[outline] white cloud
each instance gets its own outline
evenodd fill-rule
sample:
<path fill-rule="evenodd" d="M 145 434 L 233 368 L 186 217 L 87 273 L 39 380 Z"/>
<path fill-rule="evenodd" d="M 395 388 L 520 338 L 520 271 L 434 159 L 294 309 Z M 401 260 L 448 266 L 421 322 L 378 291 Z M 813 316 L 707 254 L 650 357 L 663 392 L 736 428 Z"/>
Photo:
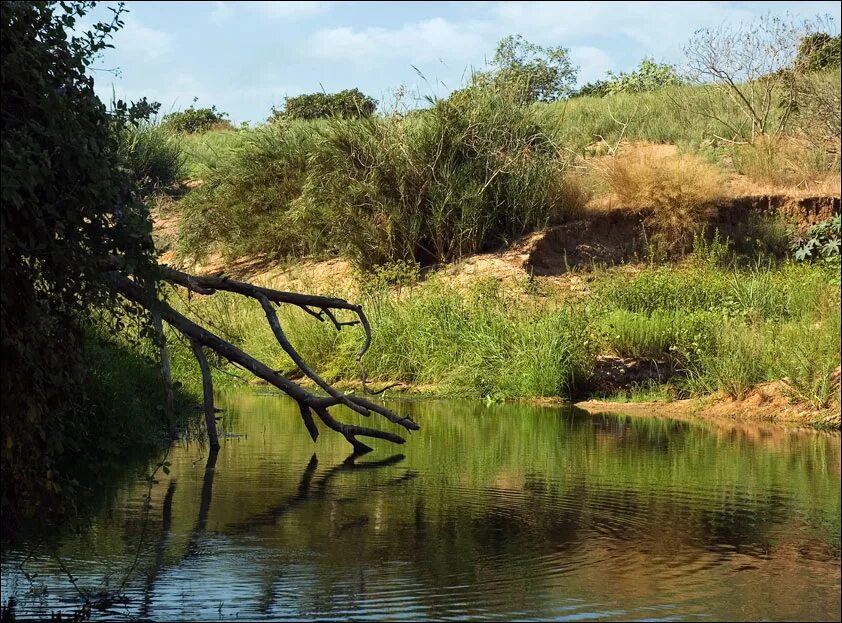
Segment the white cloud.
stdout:
<path fill-rule="evenodd" d="M 357 30 L 347 27 L 317 30 L 311 38 L 309 52 L 317 57 L 328 60 L 368 63 L 375 61 L 387 61 L 399 58 L 419 62 L 434 60 L 461 61 L 479 59 L 494 39 L 487 23 L 479 22 L 468 22 L 456 23 L 437 17 L 431 19 L 408 23 L 396 29 L 371 28 Z"/>
<path fill-rule="evenodd" d="M 210 20 L 216 23 L 223 23 L 229 20 L 241 9 L 269 18 L 291 21 L 324 14 L 330 11 L 334 3 L 326 1 L 248 1 L 244 2 L 216 1 L 214 7 L 209 16 Z"/>
<path fill-rule="evenodd" d="M 329 11 L 334 3 L 325 1 L 259 1 L 257 2 L 246 2 L 241 4 L 247 5 L 250 9 L 269 17 L 285 19 L 291 19 L 314 16 L 323 14 Z"/>
<path fill-rule="evenodd" d="M 209 19 L 215 23 L 221 24 L 230 19 L 236 11 L 230 2 L 220 1 L 213 2 L 214 7 L 209 16 Z"/>
<path fill-rule="evenodd" d="M 579 83 L 584 83 L 596 80 L 604 77 L 607 72 L 614 68 L 614 64 L 609 54 L 598 48 L 590 46 L 577 46 L 570 49 L 570 56 L 573 64 L 580 67 L 578 79 Z"/>
<path fill-rule="evenodd" d="M 170 34 L 161 30 L 157 30 L 143 25 L 137 20 L 127 20 L 125 26 L 115 36 L 115 46 L 128 58 L 134 57 L 144 61 L 150 61 L 162 58 L 171 53 L 174 37 Z"/>

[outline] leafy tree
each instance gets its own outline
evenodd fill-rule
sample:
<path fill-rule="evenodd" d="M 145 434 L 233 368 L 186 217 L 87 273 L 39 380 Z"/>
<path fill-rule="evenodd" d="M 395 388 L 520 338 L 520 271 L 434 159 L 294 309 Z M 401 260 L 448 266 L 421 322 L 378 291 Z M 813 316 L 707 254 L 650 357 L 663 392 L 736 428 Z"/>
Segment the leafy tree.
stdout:
<path fill-rule="evenodd" d="M 359 89 L 355 88 L 331 94 L 321 92 L 285 98 L 285 105 L 283 110 L 278 110 L 273 107 L 268 122 L 275 122 L 281 119 L 298 119 L 309 120 L 336 117 L 343 118 L 367 118 L 373 115 L 378 104 L 377 100 L 365 95 Z"/>
<path fill-rule="evenodd" d="M 669 86 L 676 86 L 686 83 L 673 65 L 656 63 L 653 59 L 644 58 L 635 70 L 628 73 L 623 72 L 619 73 L 608 71 L 606 79 L 587 84 L 577 90 L 574 96 L 596 96 L 601 97 L 623 93 L 637 93 L 657 90 Z"/>
<path fill-rule="evenodd" d="M 637 93 L 657 90 L 665 87 L 682 85 L 684 81 L 673 65 L 656 63 L 653 59 L 644 58 L 635 70 L 628 73 L 622 72 L 618 74 L 608 71 L 607 94 L 612 95 L 620 93 Z"/>
<path fill-rule="evenodd" d="M 0 417 L 2 421 L 2 506 L 45 510 L 46 499 L 59 488 L 56 457 L 85 438 L 84 422 L 76 416 L 84 401 L 83 328 L 86 319 L 98 311 L 123 309 L 124 304 L 108 285 L 102 269 L 112 256 L 120 256 L 135 275 L 149 274 L 154 258 L 148 209 L 136 199 L 133 181 L 122 169 L 112 123 L 143 111 L 121 104 L 117 116 L 110 118 L 85 72 L 95 57 L 108 46 L 113 32 L 122 26 L 123 5 L 113 10 L 112 21 L 97 23 L 81 34 L 68 34 L 92 8 L 93 2 L 4 2 L 0 7 L 2 30 L 2 225 L 1 241 L 2 287 L 0 293 L 3 365 Z"/>
<path fill-rule="evenodd" d="M 188 109 L 168 114 L 164 116 L 162 124 L 175 132 L 190 133 L 201 133 L 220 128 L 228 129 L 232 127 L 228 118 L 228 114 L 217 110 L 215 105 L 209 108 L 195 108 L 192 104 Z"/>
<path fill-rule="evenodd" d="M 834 36 L 824 32 L 817 32 L 805 36 L 800 40 L 795 64 L 804 71 L 813 72 L 839 67 L 842 61 L 840 57 L 842 46 L 842 33 Z"/>
<path fill-rule="evenodd" d="M 476 84 L 492 82 L 497 86 L 501 86 L 515 91 L 524 103 L 556 101 L 570 94 L 579 69 L 572 65 L 569 55 L 569 50 L 563 47 L 543 47 L 529 42 L 520 35 L 507 36 L 499 42 L 491 64 L 494 69 L 490 72 L 479 72 L 473 77 Z"/>
<path fill-rule="evenodd" d="M 203 349 L 208 348 L 265 379 L 299 402 L 303 420 L 314 441 L 319 433 L 314 415 L 327 427 L 342 434 L 358 453 L 372 450 L 357 438 L 368 435 L 402 444 L 404 440 L 393 433 L 340 423 L 327 410 L 340 403 L 365 416 L 374 412 L 407 429 L 418 429 L 416 423 L 364 398 L 340 393 L 314 373 L 286 339 L 272 303 L 296 305 L 323 320 L 329 318 L 337 329 L 350 323 L 338 321 L 333 310 L 350 310 L 365 329 L 366 341 L 357 358 L 362 358 L 370 342 L 370 326 L 361 308 L 341 299 L 274 291 L 218 276 L 200 278 L 156 264 L 148 207 L 138 199 L 138 188 L 120 153 L 119 130 L 156 108 L 145 100 L 129 105 L 119 102 L 111 116 L 94 92 L 94 82 L 85 72 L 122 24 L 123 4 L 114 9 L 110 23 L 97 22 L 81 34 L 73 34 L 78 22 L 90 12 L 94 2 L 5 2 L 0 5 L 2 86 L 2 218 L 0 224 L 0 335 L 2 339 L 3 374 L 0 389 L 0 456 L 2 528 L 13 527 L 20 515 L 45 519 L 67 509 L 72 481 L 61 473 L 63 462 L 91 447 L 96 434 L 86 387 L 84 336 L 93 319 L 113 319 L 113 332 L 121 331 L 124 320 L 151 311 L 159 327 L 164 320 L 189 340 L 202 372 L 206 423 L 211 448 L 218 448 L 211 377 Z M 281 347 L 328 396 L 316 396 L 200 326 L 159 299 L 156 284 L 166 281 L 205 296 L 224 289 L 259 300 Z"/>

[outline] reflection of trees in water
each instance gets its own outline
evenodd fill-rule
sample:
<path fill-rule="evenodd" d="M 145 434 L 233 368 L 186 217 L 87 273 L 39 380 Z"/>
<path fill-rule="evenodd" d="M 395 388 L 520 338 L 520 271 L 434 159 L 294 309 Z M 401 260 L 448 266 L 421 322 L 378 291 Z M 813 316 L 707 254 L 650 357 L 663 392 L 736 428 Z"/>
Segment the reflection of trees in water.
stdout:
<path fill-rule="evenodd" d="M 205 533 L 212 500 L 215 469 L 218 449 L 211 449 L 204 470 L 199 508 L 195 525 L 190 534 L 182 555 L 173 563 L 165 563 L 167 547 L 171 534 L 173 502 L 176 486 L 175 479 L 170 481 L 162 505 L 161 529 L 155 548 L 155 555 L 149 569 L 138 616 L 148 618 L 155 584 L 164 570 L 179 567 L 191 559 L 213 550 L 201 550 L 200 544 Z M 227 525 L 225 533 L 231 536 L 251 532 L 262 527 L 276 525 L 283 516 L 309 501 L 326 499 L 329 495 L 329 483 L 341 473 L 375 469 L 394 465 L 405 459 L 404 455 L 399 454 L 377 461 L 358 461 L 358 455 L 351 455 L 343 462 L 331 468 L 314 481 L 318 465 L 318 458 L 313 454 L 303 472 L 295 494 L 247 520 Z M 284 571 L 278 568 L 275 573 L 263 578 L 262 584 L 265 588 L 260 600 L 260 611 L 265 613 L 270 609 L 274 598 L 272 588 Z M 413 479 L 418 474 L 408 469 L 403 475 L 384 482 L 382 486 L 387 487 L 401 484 Z M 346 529 L 357 527 L 353 525 L 340 526 L 340 533 Z M 368 517 L 363 515 L 363 525 L 368 524 Z"/>
<path fill-rule="evenodd" d="M 389 470 L 404 457 L 361 463 L 351 457 L 321 468 L 326 458 L 344 456 L 344 444 L 322 444 L 317 462 L 309 442 L 297 445 L 284 419 L 277 417 L 278 400 L 266 400 L 274 412 L 235 422 L 244 439 L 223 449 L 214 491 L 216 456 L 208 457 L 203 476 L 177 471 L 180 483 L 162 483 L 155 496 L 162 503 L 147 534 L 154 535 L 144 561 L 152 567 L 142 589 L 141 618 L 157 608 L 178 608 L 182 579 L 201 578 L 202 584 L 230 580 L 249 591 L 246 609 L 274 615 L 283 612 L 315 617 L 342 616 L 355 606 L 370 614 L 384 596 L 407 598 L 420 617 L 443 618 L 459 613 L 458 605 L 499 603 L 501 608 L 551 608 L 558 595 L 590 595 L 598 600 L 630 594 L 655 602 L 668 582 L 662 574 L 668 570 L 681 579 L 683 566 L 705 574 L 697 585 L 718 581 L 716 573 L 726 573 L 737 555 L 747 564 L 770 565 L 778 550 L 793 543 L 791 563 L 780 563 L 795 594 L 808 594 L 809 574 L 797 575 L 806 556 L 827 544 L 787 536 L 800 530 L 799 516 L 837 522 L 838 442 L 781 434 L 755 438 L 738 429 L 716 428 L 694 423 L 611 417 L 591 418 L 555 411 L 540 411 L 474 408 L 449 411 L 437 403 L 420 415 L 430 442 L 413 445 L 408 465 Z M 123 523 L 123 532 L 101 530 L 111 552 L 135 542 L 143 527 L 130 519 Z M 283 443 L 287 458 L 277 461 L 275 444 Z M 191 460 L 179 454 L 178 466 L 189 468 Z M 759 597 L 762 583 L 744 590 Z"/>

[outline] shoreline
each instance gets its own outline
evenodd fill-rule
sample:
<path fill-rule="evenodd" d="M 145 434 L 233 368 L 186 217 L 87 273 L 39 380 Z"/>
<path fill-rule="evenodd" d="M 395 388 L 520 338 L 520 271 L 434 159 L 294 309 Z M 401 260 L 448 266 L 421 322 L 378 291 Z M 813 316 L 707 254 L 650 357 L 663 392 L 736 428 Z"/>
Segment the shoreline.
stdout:
<path fill-rule="evenodd" d="M 610 413 L 617 415 L 640 417 L 666 417 L 671 419 L 704 421 L 717 420 L 753 424 L 836 432 L 842 430 L 839 402 L 826 409 L 818 409 L 803 403 L 791 403 L 782 392 L 782 382 L 761 384 L 740 401 L 716 394 L 684 399 L 625 402 L 593 398 L 571 402 L 561 397 L 527 397 L 501 401 L 539 406 L 554 406 L 571 405 L 593 415 Z M 416 386 L 400 383 L 379 398 L 392 399 L 446 399 L 454 397 L 442 393 L 437 385 Z M 362 385 L 357 381 L 338 381 L 332 385 L 343 391 L 359 391 Z M 295 379 L 301 385 L 316 387 L 309 379 Z M 378 382 L 368 385 L 376 389 L 389 383 Z"/>

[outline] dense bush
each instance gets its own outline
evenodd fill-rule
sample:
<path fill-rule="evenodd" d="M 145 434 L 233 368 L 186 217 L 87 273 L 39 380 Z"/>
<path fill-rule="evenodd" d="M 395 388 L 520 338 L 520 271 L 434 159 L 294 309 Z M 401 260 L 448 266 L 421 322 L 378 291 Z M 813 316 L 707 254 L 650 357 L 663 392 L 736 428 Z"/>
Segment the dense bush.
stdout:
<path fill-rule="evenodd" d="M 802 38 L 799 42 L 795 66 L 809 72 L 820 71 L 839 67 L 842 60 L 842 34 L 832 35 L 822 32 L 816 32 Z"/>
<path fill-rule="evenodd" d="M 164 127 L 147 121 L 127 124 L 116 130 L 118 141 L 118 153 L 136 184 L 145 195 L 157 189 L 172 186 L 183 178 L 185 157 L 178 137 Z"/>
<path fill-rule="evenodd" d="M 97 23 L 79 35 L 67 35 L 87 14 L 93 3 L 9 3 L 2 3 L 2 194 L 2 331 L 3 369 L 2 381 L 2 503 L 4 525 L 10 518 L 8 508 L 45 515 L 55 501 L 55 493 L 65 484 L 55 469 L 57 458 L 70 449 L 78 449 L 93 415 L 83 409 L 85 390 L 83 323 L 99 310 L 120 310 L 120 299 L 109 288 L 102 265 L 112 255 L 122 256 L 138 276 L 150 273 L 154 259 L 147 207 L 137 202 L 131 178 L 125 174 L 110 119 L 86 72 L 93 58 L 105 47 L 111 34 L 122 25 L 118 8 L 111 23 Z"/>
<path fill-rule="evenodd" d="M 569 56 L 569 50 L 562 47 L 542 47 L 525 40 L 521 35 L 507 37 L 499 41 L 489 71 L 475 72 L 472 77 L 473 87 L 485 88 L 492 87 L 497 90 L 506 92 L 510 96 L 523 104 L 556 101 L 570 94 L 579 68 L 573 66 Z"/>
<path fill-rule="evenodd" d="M 367 118 L 373 115 L 377 106 L 377 101 L 355 88 L 331 94 L 320 92 L 285 98 L 284 110 L 278 110 L 273 107 L 268 121 L 272 123 L 283 119 L 290 120 L 309 120 L 339 117 L 344 119 Z"/>
<path fill-rule="evenodd" d="M 321 133 L 311 160 L 312 172 L 304 192 L 313 206 L 329 207 L 341 225 L 336 237 L 346 254 L 358 265 L 369 266 L 395 260 L 414 260 L 425 264 L 450 261 L 465 255 L 491 249 L 581 208 L 568 202 L 572 194 L 565 192 L 564 164 L 554 144 L 540 128 L 532 108 L 519 106 L 504 92 L 487 87 L 466 98 L 462 93 L 438 102 L 422 114 L 406 118 L 333 123 L 327 131 Z"/>
<path fill-rule="evenodd" d="M 225 167 L 207 171 L 205 185 L 183 201 L 181 248 L 185 255 L 202 256 L 216 243 L 226 254 L 263 253 L 279 256 L 340 250 L 362 268 L 399 260 L 433 263 L 449 261 L 470 253 L 492 248 L 580 208 L 581 194 L 572 192 L 563 175 L 564 164 L 553 142 L 540 129 L 533 108 L 519 106 L 506 93 L 484 88 L 471 97 L 456 96 L 436 103 L 430 109 L 405 118 L 333 119 L 323 122 L 284 122 L 251 134 L 232 154 Z"/>
<path fill-rule="evenodd" d="M 195 108 L 191 105 L 188 109 L 167 114 L 162 121 L 163 126 L 175 132 L 188 133 L 201 133 L 216 129 L 232 129 L 227 113 L 217 111 L 215 106 L 208 108 Z"/>
<path fill-rule="evenodd" d="M 652 59 L 644 58 L 635 70 L 628 73 L 622 72 L 618 74 L 609 71 L 605 79 L 584 85 L 572 95 L 579 97 L 584 96 L 597 96 L 601 97 L 623 93 L 639 93 L 658 90 L 667 87 L 683 85 L 685 81 L 678 73 L 674 66 L 667 64 L 659 64 Z"/>
<path fill-rule="evenodd" d="M 215 248 L 230 258 L 248 254 L 267 254 L 275 258 L 317 252 L 329 244 L 324 226 L 314 220 L 320 213 L 305 208 L 301 195 L 308 168 L 307 161 L 315 139 L 315 128 L 302 122 L 273 125 L 249 132 L 246 138 L 233 149 L 223 165 L 204 170 L 204 184 L 187 195 L 180 203 L 181 216 L 179 238 L 179 250 L 182 255 L 200 260 Z"/>

